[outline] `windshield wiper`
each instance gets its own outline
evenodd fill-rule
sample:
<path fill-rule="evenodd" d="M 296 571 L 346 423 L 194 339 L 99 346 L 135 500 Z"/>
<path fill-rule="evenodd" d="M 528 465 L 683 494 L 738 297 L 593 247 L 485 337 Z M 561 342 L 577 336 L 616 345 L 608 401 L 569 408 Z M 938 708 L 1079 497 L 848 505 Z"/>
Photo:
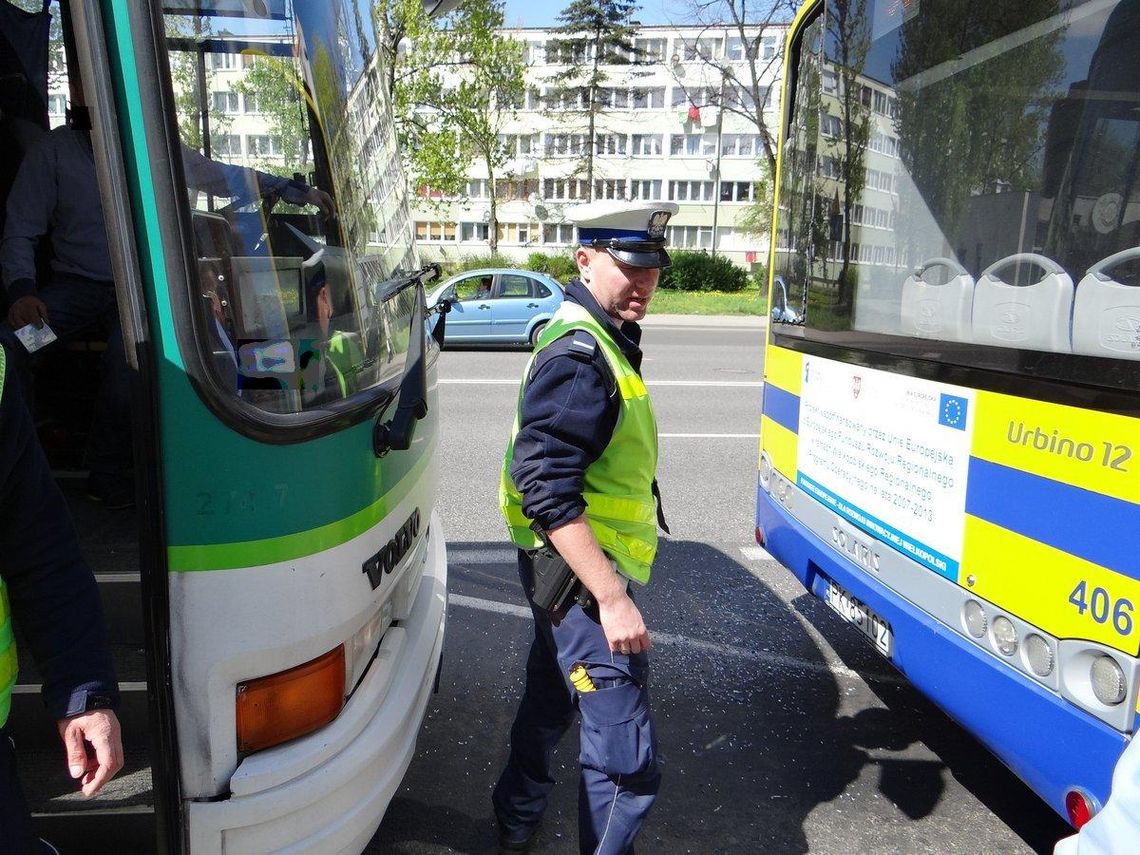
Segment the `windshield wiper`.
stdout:
<path fill-rule="evenodd" d="M 392 450 L 408 450 L 413 439 L 416 422 L 427 415 L 427 385 L 425 324 L 428 313 L 425 304 L 424 285 L 440 276 L 439 264 L 431 264 L 416 272 L 392 277 L 377 288 L 377 298 L 383 303 L 410 287 L 415 287 L 415 302 L 409 322 L 409 341 L 404 374 L 401 381 L 398 406 L 392 419 L 381 424 L 382 413 L 377 417 L 373 432 L 374 453 L 380 458 Z"/>

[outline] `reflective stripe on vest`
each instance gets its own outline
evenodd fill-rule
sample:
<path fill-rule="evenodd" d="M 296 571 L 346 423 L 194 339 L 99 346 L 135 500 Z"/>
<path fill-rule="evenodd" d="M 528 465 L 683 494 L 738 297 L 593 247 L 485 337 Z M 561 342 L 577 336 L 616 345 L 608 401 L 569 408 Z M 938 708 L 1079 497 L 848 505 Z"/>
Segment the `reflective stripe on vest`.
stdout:
<path fill-rule="evenodd" d="M 16 680 L 17 670 L 17 652 L 13 634 L 7 589 L 2 579 L 0 579 L 0 728 L 6 723 L 10 709 L 12 692 Z M 4 348 L 0 347 L 0 401 L 2 398 L 6 369 Z"/>
<path fill-rule="evenodd" d="M 642 584 L 647 584 L 657 547 L 657 517 L 652 485 L 657 463 L 657 434 L 655 417 L 645 384 L 604 327 L 579 304 L 564 302 L 541 334 L 522 381 L 512 435 L 506 451 L 500 481 L 500 506 L 513 542 L 522 549 L 533 549 L 542 545 L 522 510 L 522 498 L 509 474 L 518 430 L 522 400 L 533 363 L 542 349 L 559 339 L 580 329 L 593 335 L 615 378 L 621 399 L 620 415 L 609 443 L 599 458 L 585 471 L 583 489 L 587 521 L 604 552 L 614 560 L 621 574 Z"/>

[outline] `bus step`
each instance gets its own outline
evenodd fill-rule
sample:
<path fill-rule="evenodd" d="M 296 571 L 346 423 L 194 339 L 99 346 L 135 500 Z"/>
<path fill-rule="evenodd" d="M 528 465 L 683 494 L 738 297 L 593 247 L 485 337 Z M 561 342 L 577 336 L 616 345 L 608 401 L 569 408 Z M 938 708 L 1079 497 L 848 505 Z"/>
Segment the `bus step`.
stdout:
<path fill-rule="evenodd" d="M 103 606 L 109 640 L 113 643 L 133 644 L 141 648 L 144 644 L 145 634 L 143 619 L 141 588 L 139 574 L 137 570 L 125 572 L 108 572 L 96 571 L 95 576 Z"/>
<path fill-rule="evenodd" d="M 152 853 L 156 851 L 156 823 L 153 808 L 148 805 L 139 807 L 99 809 L 80 812 L 74 811 L 33 814 L 34 827 L 39 836 L 49 841 L 64 855 L 122 855 L 126 853 Z"/>

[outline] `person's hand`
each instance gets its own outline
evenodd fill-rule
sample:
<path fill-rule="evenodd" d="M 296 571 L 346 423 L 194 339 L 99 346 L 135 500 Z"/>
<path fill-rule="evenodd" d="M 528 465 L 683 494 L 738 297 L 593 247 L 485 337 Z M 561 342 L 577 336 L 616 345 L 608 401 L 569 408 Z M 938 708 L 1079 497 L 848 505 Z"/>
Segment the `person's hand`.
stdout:
<path fill-rule="evenodd" d="M 42 328 L 44 324 L 48 322 L 48 313 L 46 305 L 36 296 L 28 295 L 16 300 L 9 309 L 7 320 L 12 329 L 19 329 L 29 324 L 34 324 L 38 328 Z"/>
<path fill-rule="evenodd" d="M 114 711 L 101 709 L 58 721 L 59 731 L 64 744 L 68 768 L 72 778 L 79 781 L 82 793 L 89 797 L 98 792 L 122 767 L 124 762 L 120 725 Z M 88 745 L 90 745 L 94 756 L 89 756 Z"/>
<path fill-rule="evenodd" d="M 330 218 L 334 213 L 335 209 L 334 202 L 330 194 L 316 187 L 310 187 L 305 196 L 306 203 L 314 205 L 318 207 L 326 219 Z"/>
<path fill-rule="evenodd" d="M 626 654 L 635 654 L 651 648 L 650 637 L 639 610 L 628 594 L 622 592 L 621 596 L 609 601 L 599 601 L 599 618 L 611 651 Z"/>

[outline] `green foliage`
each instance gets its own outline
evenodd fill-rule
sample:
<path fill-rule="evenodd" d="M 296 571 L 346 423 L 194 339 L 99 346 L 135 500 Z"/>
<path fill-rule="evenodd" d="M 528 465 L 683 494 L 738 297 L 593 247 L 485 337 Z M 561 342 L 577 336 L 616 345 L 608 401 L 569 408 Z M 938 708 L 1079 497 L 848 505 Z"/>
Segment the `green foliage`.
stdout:
<path fill-rule="evenodd" d="M 749 280 L 747 272 L 722 256 L 713 256 L 703 251 L 682 251 L 669 252 L 672 262 L 670 267 L 664 269 L 660 281 L 660 288 L 669 290 L 739 292 L 748 288 Z"/>
<path fill-rule="evenodd" d="M 391 84 L 398 131 L 412 181 L 419 186 L 427 185 L 445 196 L 462 196 L 466 188 L 468 164 L 480 162 L 492 187 L 503 174 L 510 157 L 498 138 L 524 98 L 524 43 L 499 33 L 503 23 L 503 1 L 495 0 L 465 3 L 439 20 L 424 15 L 422 0 L 389 0 L 389 15 L 400 19 L 408 50 L 397 54 L 400 67 Z M 489 229 L 492 252 L 497 244 L 497 199 L 491 195 Z"/>
<path fill-rule="evenodd" d="M 516 267 L 517 263 L 511 258 L 497 253 L 492 253 L 488 255 L 478 256 L 473 255 L 460 257 L 450 262 L 444 262 L 443 265 L 446 275 L 452 275 L 470 270 L 486 268 L 509 268 Z"/>
<path fill-rule="evenodd" d="M 233 90 L 242 94 L 247 99 L 256 98 L 259 110 L 266 114 L 272 134 L 277 138 L 280 149 L 285 158 L 285 164 L 266 164 L 262 167 L 289 177 L 295 172 L 307 173 L 311 168 L 308 159 L 309 127 L 302 95 L 304 86 L 292 61 L 270 56 L 258 56 L 251 64 L 242 78 L 233 84 Z"/>
<path fill-rule="evenodd" d="M 564 254 L 548 254 L 540 252 L 534 252 L 527 257 L 526 268 L 533 271 L 545 273 L 560 282 L 565 283 L 578 274 L 577 264 L 571 256 Z"/>
<path fill-rule="evenodd" d="M 638 7 L 636 0 L 572 0 L 559 15 L 560 25 L 555 28 L 556 37 L 546 44 L 547 58 L 556 57 L 566 65 L 565 69 L 547 78 L 552 85 L 547 92 L 547 114 L 556 119 L 560 126 L 568 130 L 584 131 L 587 141 L 571 174 L 584 177 L 588 185 L 588 201 L 593 201 L 596 147 L 593 143 L 601 129 L 607 111 L 605 92 L 611 76 L 605 69 L 606 65 L 629 64 L 631 55 L 635 55 L 634 38 L 638 29 L 633 17 Z"/>
<path fill-rule="evenodd" d="M 685 315 L 767 315 L 767 294 L 750 291 L 728 293 L 716 291 L 689 292 L 672 290 L 667 291 L 657 290 L 650 307 L 650 315 L 680 314 Z"/>

